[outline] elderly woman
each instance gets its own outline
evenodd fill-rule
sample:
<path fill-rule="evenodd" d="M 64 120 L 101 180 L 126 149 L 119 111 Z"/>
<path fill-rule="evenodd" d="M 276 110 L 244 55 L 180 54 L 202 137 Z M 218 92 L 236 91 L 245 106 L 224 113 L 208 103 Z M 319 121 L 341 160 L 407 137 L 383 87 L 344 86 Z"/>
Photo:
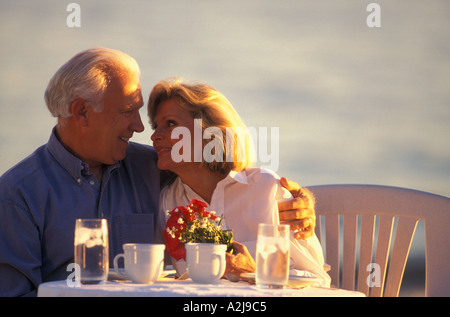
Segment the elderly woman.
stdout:
<path fill-rule="evenodd" d="M 151 138 L 158 155 L 158 167 L 163 170 L 169 170 L 177 175 L 174 181 L 161 191 L 160 202 L 160 217 L 161 227 L 165 226 L 166 211 L 181 205 L 186 205 L 194 198 L 206 202 L 217 215 L 223 215 L 224 227 L 231 230 L 241 252 L 249 254 L 254 258 L 256 249 L 257 228 L 259 223 L 280 223 L 277 200 L 292 197 L 290 193 L 280 185 L 279 177 L 272 171 L 251 167 L 252 158 L 251 141 L 245 125 L 238 114 L 228 100 L 214 88 L 204 84 L 186 84 L 179 79 L 157 82 L 150 95 L 148 105 L 148 112 L 154 132 Z M 315 234 L 304 240 L 297 240 L 292 232 L 291 243 L 291 258 L 296 269 L 312 271 L 320 280 L 322 286 L 329 286 L 330 278 L 323 269 L 324 262 L 321 246 Z M 249 255 L 247 260 L 235 261 L 233 265 L 242 267 L 242 271 L 254 270 L 253 260 Z M 173 139 L 172 132 L 176 128 L 183 133 L 183 139 Z M 183 261 L 174 264 L 177 270 L 184 271 Z M 213 141 L 209 134 L 215 134 L 214 151 L 211 150 Z M 234 261 L 228 259 L 227 266 Z M 221 144 L 220 150 L 216 145 Z"/>

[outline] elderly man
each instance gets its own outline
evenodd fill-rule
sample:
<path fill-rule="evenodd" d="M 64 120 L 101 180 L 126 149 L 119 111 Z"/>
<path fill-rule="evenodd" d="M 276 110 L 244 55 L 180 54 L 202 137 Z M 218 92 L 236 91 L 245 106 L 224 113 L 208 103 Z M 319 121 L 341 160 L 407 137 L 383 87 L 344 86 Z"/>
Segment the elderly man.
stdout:
<path fill-rule="evenodd" d="M 0 180 L 0 296 L 35 296 L 40 282 L 66 279 L 70 272 L 66 271 L 68 264 L 73 263 L 74 249 L 74 226 L 76 218 L 106 218 L 110 229 L 110 258 L 122 251 L 122 244 L 129 242 L 153 243 L 159 200 L 160 185 L 165 181 L 156 165 L 157 157 L 153 147 L 129 142 L 134 133 L 145 130 L 138 111 L 143 105 L 139 76 L 139 66 L 133 58 L 119 51 L 103 48 L 94 48 L 77 54 L 59 69 L 50 81 L 45 94 L 46 103 L 53 116 L 57 117 L 58 122 L 51 134 L 48 142 L 3 175 Z M 282 219 L 290 222 L 300 239 L 307 238 L 313 234 L 315 220 L 313 205 L 308 206 L 308 197 L 297 195 L 299 188 L 297 184 L 283 180 L 285 186 L 299 197 L 279 206 L 284 213 Z"/>

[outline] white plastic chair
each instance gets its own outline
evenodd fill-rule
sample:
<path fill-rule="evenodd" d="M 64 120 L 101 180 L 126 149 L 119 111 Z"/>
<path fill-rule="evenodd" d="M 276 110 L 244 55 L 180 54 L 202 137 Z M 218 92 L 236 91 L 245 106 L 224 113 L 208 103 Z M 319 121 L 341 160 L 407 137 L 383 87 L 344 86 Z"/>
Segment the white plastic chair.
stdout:
<path fill-rule="evenodd" d="M 425 296 L 450 296 L 450 252 L 449 248 L 450 232 L 450 198 L 410 189 L 373 185 L 321 185 L 307 187 L 316 197 L 316 233 L 324 247 L 326 263 L 331 266 L 330 273 L 332 284 L 345 289 L 361 291 L 368 296 L 378 296 L 393 297 L 398 296 L 409 251 L 418 220 L 424 220 L 426 257 L 425 262 Z M 395 239 L 391 250 L 391 239 Z M 367 267 L 373 263 L 377 265 Z"/>

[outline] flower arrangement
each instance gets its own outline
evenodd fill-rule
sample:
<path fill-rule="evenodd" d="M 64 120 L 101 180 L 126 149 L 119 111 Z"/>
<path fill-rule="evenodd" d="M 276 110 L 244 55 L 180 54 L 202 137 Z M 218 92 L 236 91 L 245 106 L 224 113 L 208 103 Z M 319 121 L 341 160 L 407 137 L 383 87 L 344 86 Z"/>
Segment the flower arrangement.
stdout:
<path fill-rule="evenodd" d="M 231 231 L 222 229 L 222 218 L 216 216 L 214 211 L 210 212 L 206 211 L 207 204 L 200 200 L 192 199 L 187 207 L 182 206 L 177 207 L 168 213 L 169 217 L 166 223 L 166 229 L 163 233 L 167 251 L 175 260 L 186 259 L 186 255 L 185 244 L 190 242 L 197 243 L 204 243 L 227 244 L 227 252 L 232 251 L 233 236 Z"/>

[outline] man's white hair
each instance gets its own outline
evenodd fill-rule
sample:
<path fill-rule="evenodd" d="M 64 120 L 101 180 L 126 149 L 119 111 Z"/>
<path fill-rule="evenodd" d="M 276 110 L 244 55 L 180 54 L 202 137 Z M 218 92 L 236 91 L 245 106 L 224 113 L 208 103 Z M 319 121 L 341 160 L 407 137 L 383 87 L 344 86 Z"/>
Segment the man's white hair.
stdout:
<path fill-rule="evenodd" d="M 45 92 L 44 98 L 48 108 L 54 117 L 64 118 L 68 118 L 72 116 L 70 109 L 71 104 L 78 99 L 83 99 L 98 112 L 102 111 L 103 107 L 103 98 L 107 87 L 112 78 L 129 74 L 133 74 L 139 78 L 140 74 L 140 69 L 135 59 L 128 55 L 120 51 L 101 47 L 97 47 L 80 52 L 59 68 L 50 81 Z"/>

